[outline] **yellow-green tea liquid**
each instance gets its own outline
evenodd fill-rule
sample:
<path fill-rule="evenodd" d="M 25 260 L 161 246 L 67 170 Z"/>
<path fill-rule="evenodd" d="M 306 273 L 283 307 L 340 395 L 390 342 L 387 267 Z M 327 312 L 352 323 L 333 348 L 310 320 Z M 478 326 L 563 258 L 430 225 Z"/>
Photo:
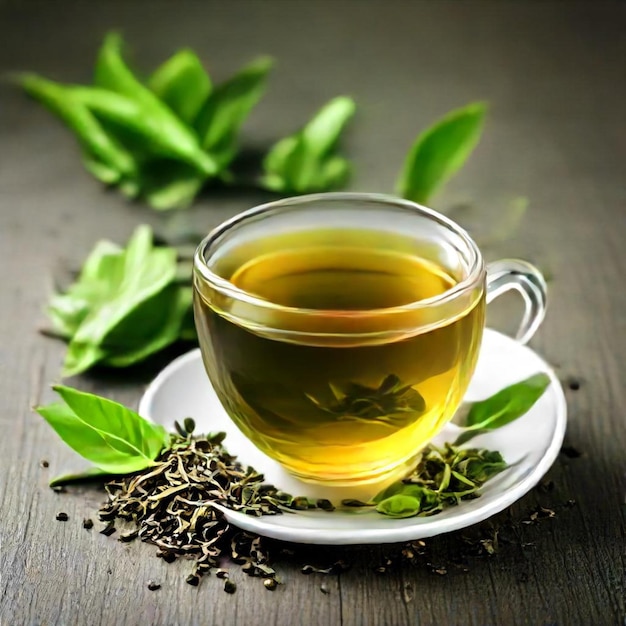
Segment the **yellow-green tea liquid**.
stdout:
<path fill-rule="evenodd" d="M 445 293 L 458 282 L 440 265 L 413 253 L 335 246 L 299 246 L 276 252 L 267 252 L 247 261 L 227 277 L 238 287 L 275 304 L 325 312 L 322 321 L 302 317 L 298 331 L 280 339 L 245 321 L 230 321 L 211 307 L 203 296 L 196 296 L 195 311 L 202 342 L 208 347 L 205 364 L 218 395 L 241 430 L 260 448 L 301 478 L 338 483 L 374 479 L 413 457 L 450 418 L 467 387 L 474 367 L 484 322 L 484 298 L 482 294 L 452 320 L 421 333 L 425 313 L 418 308 L 408 313 L 416 331 L 386 340 L 368 334 L 372 323 L 367 317 L 348 313 L 403 306 Z M 319 335 L 321 329 L 348 328 L 356 338 L 349 342 L 334 341 L 332 332 Z M 264 311 L 266 325 L 281 329 L 281 311 Z M 396 381 L 396 390 L 380 389 L 384 381 Z M 387 323 L 383 315 L 380 320 L 381 330 Z"/>

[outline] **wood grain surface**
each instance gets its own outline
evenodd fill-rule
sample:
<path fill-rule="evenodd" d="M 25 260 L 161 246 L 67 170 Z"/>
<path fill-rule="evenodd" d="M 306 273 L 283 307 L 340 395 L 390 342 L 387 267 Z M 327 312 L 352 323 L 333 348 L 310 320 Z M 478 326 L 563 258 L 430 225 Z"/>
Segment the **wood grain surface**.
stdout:
<path fill-rule="evenodd" d="M 0 3 L 0 71 L 31 70 L 63 81 L 87 81 L 102 34 L 113 27 L 123 30 L 137 68 L 147 71 L 180 46 L 194 47 L 218 79 L 259 53 L 271 54 L 278 60 L 269 91 L 245 127 L 245 147 L 253 153 L 265 150 L 271 141 L 294 130 L 332 95 L 352 94 L 360 107 L 346 146 L 357 168 L 351 189 L 391 192 L 403 158 L 418 131 L 442 113 L 473 100 L 486 100 L 492 105 L 484 139 L 466 167 L 432 203 L 478 234 L 501 219 L 512 198 L 526 196 L 530 209 L 511 239 L 488 246 L 486 256 L 521 256 L 537 262 L 551 277 L 549 315 L 532 344 L 566 379 L 572 375 L 582 380 L 579 391 L 567 389 L 569 415 L 567 446 L 547 476 L 553 487 L 533 491 L 490 524 L 504 524 L 496 555 L 468 557 L 465 536 L 489 531 L 489 526 L 437 538 L 428 544 L 426 555 L 383 576 L 373 571 L 396 547 L 300 548 L 277 564 L 285 584 L 273 592 L 232 568 L 239 591 L 229 596 L 213 575 L 195 589 L 184 582 L 191 563 L 164 564 L 147 544 L 126 544 L 82 528 L 82 518 L 93 516 L 103 494 L 89 486 L 57 495 L 46 486 L 52 475 L 76 467 L 77 459 L 29 407 L 53 399 L 49 384 L 58 380 L 65 346 L 37 334 L 54 275 L 78 265 L 99 237 L 124 242 L 137 223 L 149 223 L 162 231 L 207 230 L 221 220 L 264 199 L 260 193 L 242 192 L 207 194 L 189 212 L 160 215 L 106 191 L 83 171 L 74 139 L 55 119 L 4 81 L 0 86 L 0 470 L 0 624 L 269 624 L 600 625 L 625 623 L 625 610 L 626 288 L 626 107 L 626 5 L 618 2 L 432 2 L 344 0 L 186 2 L 61 1 Z M 135 406 L 146 384 L 171 355 L 123 374 L 95 373 L 68 382 Z M 302 564 L 327 562 L 339 557 L 354 564 L 340 576 L 301 575 Z M 522 524 L 539 504 L 558 513 L 536 524 Z M 505 324 L 505 305 L 492 316 L 492 324 Z M 163 588 L 149 592 L 147 581 L 157 580 Z M 58 511 L 68 512 L 69 522 L 55 521 Z"/>

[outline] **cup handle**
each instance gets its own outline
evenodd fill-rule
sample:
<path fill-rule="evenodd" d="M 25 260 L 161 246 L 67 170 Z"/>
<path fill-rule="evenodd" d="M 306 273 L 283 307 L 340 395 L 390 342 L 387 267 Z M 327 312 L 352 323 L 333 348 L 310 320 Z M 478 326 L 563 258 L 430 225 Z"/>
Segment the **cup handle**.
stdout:
<path fill-rule="evenodd" d="M 502 259 L 487 265 L 487 304 L 500 295 L 510 290 L 514 290 L 520 293 L 524 301 L 525 309 L 524 314 L 515 338 L 522 344 L 526 344 L 532 337 L 542 322 L 546 312 L 547 304 L 547 286 L 544 277 L 536 267 L 525 261 L 514 259 Z"/>

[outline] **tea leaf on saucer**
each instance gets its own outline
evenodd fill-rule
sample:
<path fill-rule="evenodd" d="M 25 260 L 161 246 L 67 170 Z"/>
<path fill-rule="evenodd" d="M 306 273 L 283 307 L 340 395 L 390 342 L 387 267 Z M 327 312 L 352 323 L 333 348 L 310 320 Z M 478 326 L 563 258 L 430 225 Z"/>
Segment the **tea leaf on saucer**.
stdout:
<path fill-rule="evenodd" d="M 473 403 L 470 408 L 465 421 L 465 431 L 455 440 L 455 445 L 460 445 L 483 433 L 499 428 L 517 419 L 527 413 L 543 394 L 550 384 L 550 377 L 544 373 L 539 373 L 505 388 L 487 399 Z"/>
<path fill-rule="evenodd" d="M 123 474 L 134 472 L 149 467 L 169 443 L 169 437 L 162 426 L 148 422 L 133 411 L 120 404 L 101 397 L 64 386 L 58 385 L 53 387 L 64 402 L 37 407 L 36 410 L 68 445 L 104 473 Z"/>
<path fill-rule="evenodd" d="M 355 111 L 355 102 L 349 97 L 337 97 L 326 104 L 300 131 L 277 142 L 266 155 L 263 165 L 265 174 L 262 179 L 263 186 L 276 192 L 301 193 L 323 191 L 339 187 L 347 180 L 350 172 L 350 166 L 347 160 L 335 154 L 335 149 L 343 130 Z"/>
<path fill-rule="evenodd" d="M 125 367 L 141 361 L 177 340 L 188 325 L 189 311 L 191 307 L 191 288 L 177 284 L 177 255 L 173 248 L 153 246 L 151 229 L 147 226 L 139 226 L 125 249 L 107 241 L 99 242 L 87 259 L 76 281 L 63 293 L 54 294 L 47 310 L 55 332 L 69 341 L 64 367 L 64 376 L 79 374 L 98 363 L 114 367 Z"/>
<path fill-rule="evenodd" d="M 377 512 L 381 513 L 389 517 L 400 518 L 412 517 L 418 514 L 420 510 L 420 499 L 409 495 L 398 494 L 389 497 L 381 501 L 376 508 Z"/>
<path fill-rule="evenodd" d="M 393 517 L 429 516 L 439 513 L 445 508 L 479 496 L 479 490 L 485 482 L 498 473 L 506 469 L 507 465 L 499 452 L 476 449 L 463 449 L 446 443 L 442 448 L 430 445 L 421 454 L 415 469 L 407 478 L 391 484 L 372 499 L 372 503 L 377 505 L 376 509 L 379 513 Z"/>
<path fill-rule="evenodd" d="M 448 179 L 461 168 L 478 143 L 482 132 L 486 110 L 485 103 L 478 102 L 450 112 L 418 136 L 406 159 L 403 171 L 397 183 L 397 191 L 403 197 L 419 203 L 426 203 L 435 191 Z"/>

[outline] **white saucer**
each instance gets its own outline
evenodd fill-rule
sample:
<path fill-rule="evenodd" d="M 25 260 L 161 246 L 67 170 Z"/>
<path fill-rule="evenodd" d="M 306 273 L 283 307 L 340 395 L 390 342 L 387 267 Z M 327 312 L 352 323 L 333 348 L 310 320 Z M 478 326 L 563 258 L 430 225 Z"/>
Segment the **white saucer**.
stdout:
<path fill-rule="evenodd" d="M 398 519 L 390 519 L 372 510 L 353 512 L 302 511 L 273 516 L 254 517 L 224 509 L 225 515 L 232 524 L 255 533 L 287 541 L 320 544 L 358 544 L 399 542 L 428 537 L 460 529 L 484 520 L 509 506 L 535 486 L 553 463 L 561 447 L 566 427 L 566 405 L 562 387 L 552 369 L 533 351 L 506 336 L 487 328 L 476 371 L 466 397 L 466 401 L 475 401 L 491 395 L 506 386 L 538 372 L 546 372 L 553 381 L 545 393 L 527 414 L 507 426 L 476 438 L 469 445 L 500 451 L 511 467 L 485 484 L 480 498 L 463 502 L 433 517 Z M 230 453 L 237 455 L 244 465 L 250 465 L 265 475 L 266 481 L 291 494 L 313 497 L 327 497 L 335 502 L 346 497 L 360 497 L 353 491 L 346 495 L 345 489 L 317 487 L 294 478 L 247 440 L 225 413 L 205 373 L 199 350 L 196 349 L 174 360 L 152 382 L 140 402 L 139 414 L 172 429 L 174 421 L 190 416 L 195 419 L 197 432 L 223 431 L 227 433 L 225 444 Z M 455 440 L 459 429 L 450 423 L 435 439 L 435 444 Z"/>

